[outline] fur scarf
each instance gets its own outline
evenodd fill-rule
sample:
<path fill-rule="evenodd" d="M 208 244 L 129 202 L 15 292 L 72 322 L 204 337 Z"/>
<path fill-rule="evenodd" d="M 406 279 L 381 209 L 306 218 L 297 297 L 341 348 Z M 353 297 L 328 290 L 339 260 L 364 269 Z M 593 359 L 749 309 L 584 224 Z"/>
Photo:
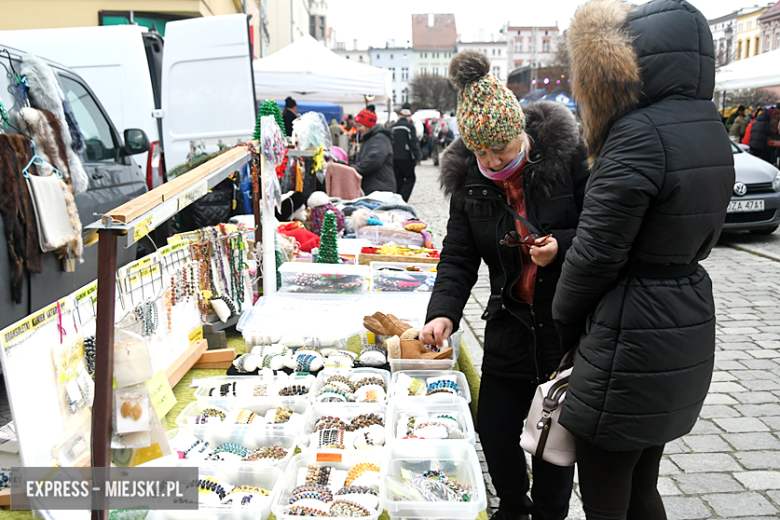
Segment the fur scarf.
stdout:
<path fill-rule="evenodd" d="M 36 56 L 28 54 L 22 58 L 21 74 L 26 75 L 30 86 L 29 93 L 33 106 L 37 108 L 47 110 L 53 114 L 61 125 L 59 129 L 62 141 L 65 145 L 65 151 L 70 168 L 69 175 L 75 196 L 88 190 L 88 177 L 78 156 L 73 148 L 73 142 L 70 130 L 67 125 L 67 121 L 63 104 L 65 97 L 58 83 L 50 66 Z"/>
<path fill-rule="evenodd" d="M 3 220 L 11 275 L 11 295 L 16 304 L 21 303 L 25 272 L 39 273 L 43 272 L 43 255 L 39 245 L 37 228 L 33 206 L 22 171 L 29 162 L 33 155 L 29 141 L 21 135 L 0 135 L 0 216 Z"/>

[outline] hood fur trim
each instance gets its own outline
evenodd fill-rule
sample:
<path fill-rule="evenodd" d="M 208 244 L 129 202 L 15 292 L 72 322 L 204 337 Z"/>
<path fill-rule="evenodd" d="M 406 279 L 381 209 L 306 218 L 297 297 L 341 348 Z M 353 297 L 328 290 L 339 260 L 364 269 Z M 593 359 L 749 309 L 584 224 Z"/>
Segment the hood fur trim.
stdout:
<path fill-rule="evenodd" d="M 572 163 L 582 151 L 584 145 L 579 129 L 571 112 L 562 105 L 547 101 L 540 101 L 528 105 L 523 109 L 527 119 L 526 131 L 531 139 L 531 150 L 528 155 L 529 164 L 525 167 L 529 175 L 529 189 L 538 195 L 549 195 L 552 187 L 562 182 L 570 170 Z M 475 154 L 467 149 L 462 139 L 458 138 L 446 149 L 441 158 L 440 184 L 446 195 L 454 197 L 462 197 L 467 178 L 480 180 L 487 184 L 493 183 L 478 172 Z"/>
<path fill-rule="evenodd" d="M 642 88 L 641 74 L 637 56 L 632 46 L 632 41 L 627 30 L 627 19 L 632 6 L 620 0 L 592 0 L 576 11 L 566 35 L 566 43 L 571 65 L 572 91 L 578 104 L 591 163 L 599 153 L 614 122 L 638 107 Z"/>

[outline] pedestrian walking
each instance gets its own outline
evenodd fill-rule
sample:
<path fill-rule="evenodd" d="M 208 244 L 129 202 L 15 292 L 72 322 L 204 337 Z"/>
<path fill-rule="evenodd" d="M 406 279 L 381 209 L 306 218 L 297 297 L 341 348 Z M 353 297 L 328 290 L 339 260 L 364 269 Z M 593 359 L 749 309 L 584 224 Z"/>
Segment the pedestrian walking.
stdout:
<path fill-rule="evenodd" d="M 355 160 L 354 167 L 362 177 L 362 187 L 366 196 L 375 191 L 396 192 L 396 183 L 393 165 L 393 147 L 391 130 L 382 125 L 377 125 L 377 117 L 375 113 L 363 108 L 355 119 L 360 137 L 360 149 Z"/>
<path fill-rule="evenodd" d="M 749 139 L 748 145 L 750 148 L 750 153 L 768 162 L 771 162 L 771 151 L 768 145 L 768 141 L 771 130 L 770 129 L 771 116 L 768 110 L 763 110 L 757 117 L 755 121 L 752 125 L 751 133 Z"/>
<path fill-rule="evenodd" d="M 741 143 L 745 145 L 749 145 L 750 138 L 753 126 L 758 116 L 761 112 L 761 109 L 757 109 L 752 112 L 750 119 Z"/>
<path fill-rule="evenodd" d="M 579 345 L 559 422 L 575 436 L 579 482 L 586 519 L 667 519 L 656 485 L 664 444 L 691 432 L 710 387 L 715 351 L 715 315 L 711 279 L 699 262 L 708 256 L 720 236 L 735 179 L 732 150 L 714 103 L 715 55 L 707 20 L 694 6 L 684 0 L 655 0 L 636 7 L 619 0 L 593 0 L 576 11 L 567 34 L 573 92 L 579 108 L 592 165 L 591 174 L 576 237 L 566 255 L 553 304 L 553 315 L 565 349 Z"/>
<path fill-rule="evenodd" d="M 490 474 L 501 503 L 492 520 L 528 519 L 563 520 L 568 512 L 574 468 L 557 466 L 533 457 L 533 488 L 528 498 L 529 482 L 524 454 L 518 442 L 538 382 L 546 380 L 559 364 L 563 353 L 553 322 L 551 304 L 562 262 L 574 236 L 588 175 L 585 147 L 573 114 L 561 105 L 547 101 L 527 105 L 524 112 L 513 93 L 496 77 L 489 74 L 490 62 L 484 54 L 469 50 L 457 53 L 450 65 L 450 79 L 458 89 L 458 118 L 461 134 L 442 155 L 441 182 L 445 193 L 451 197 L 449 218 L 436 280 L 421 335 L 424 343 L 441 345 L 458 326 L 482 261 L 489 267 L 491 294 L 483 317 L 487 322 L 477 425 Z"/>
<path fill-rule="evenodd" d="M 287 136 L 292 136 L 293 128 L 293 121 L 299 117 L 297 113 L 297 104 L 295 100 L 291 97 L 287 97 L 285 101 L 285 108 L 283 112 L 283 122 L 285 127 L 285 131 Z"/>
<path fill-rule="evenodd" d="M 740 143 L 744 136 L 747 129 L 748 122 L 744 115 L 745 107 L 740 105 L 736 113 L 736 116 L 730 128 L 729 135 L 735 143 Z"/>
<path fill-rule="evenodd" d="M 401 195 L 404 200 L 408 202 L 416 182 L 415 169 L 416 163 L 421 157 L 419 142 L 415 128 L 411 120 L 411 109 L 402 109 L 398 120 L 392 129 L 394 148 L 394 168 L 397 193 Z"/>

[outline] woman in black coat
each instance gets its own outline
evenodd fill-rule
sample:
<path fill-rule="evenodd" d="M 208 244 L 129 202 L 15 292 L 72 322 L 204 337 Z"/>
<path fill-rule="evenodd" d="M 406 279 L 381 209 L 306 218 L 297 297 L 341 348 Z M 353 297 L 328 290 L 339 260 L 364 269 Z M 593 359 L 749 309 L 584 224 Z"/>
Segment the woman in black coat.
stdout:
<path fill-rule="evenodd" d="M 771 155 L 768 143 L 770 132 L 770 126 L 771 116 L 768 110 L 764 109 L 757 117 L 752 127 L 749 141 L 750 153 L 768 162 L 771 162 Z"/>
<path fill-rule="evenodd" d="M 518 519 L 533 513 L 534 519 L 562 520 L 566 517 L 572 487 L 573 467 L 558 467 L 538 459 L 533 460 L 534 484 L 531 499 L 526 496 L 529 486 L 524 455 L 518 443 L 535 388 L 557 368 L 563 354 L 552 318 L 551 305 L 562 261 L 574 235 L 588 174 L 584 144 L 574 117 L 564 106 L 544 101 L 526 106 L 524 114 L 513 94 L 493 76 L 488 75 L 489 62 L 483 54 L 467 51 L 456 54 L 451 63 L 450 77 L 460 88 L 458 118 L 461 137 L 453 142 L 442 157 L 441 184 L 451 198 L 449 219 L 436 281 L 421 336 L 424 343 L 440 344 L 457 328 L 471 290 L 477 279 L 480 263 L 484 260 L 490 271 L 491 296 L 482 318 L 487 320 L 477 426 L 491 476 L 501 502 L 494 519 Z M 544 238 L 525 240 L 533 231 Z"/>
<path fill-rule="evenodd" d="M 575 436 L 580 488 L 587 519 L 666 519 L 656 484 L 664 444 L 691 431 L 708 391 L 713 368 L 715 345 L 715 313 L 711 280 L 699 262 L 707 257 L 720 235 L 735 178 L 731 145 L 712 100 L 715 74 L 713 41 L 706 19 L 690 4 L 681 0 L 657 0 L 635 7 L 617 0 L 594 0 L 577 11 L 567 34 L 574 96 L 580 109 L 592 167 L 576 237 L 566 255 L 553 305 L 553 314 L 565 348 L 580 345 L 559 422 Z"/>

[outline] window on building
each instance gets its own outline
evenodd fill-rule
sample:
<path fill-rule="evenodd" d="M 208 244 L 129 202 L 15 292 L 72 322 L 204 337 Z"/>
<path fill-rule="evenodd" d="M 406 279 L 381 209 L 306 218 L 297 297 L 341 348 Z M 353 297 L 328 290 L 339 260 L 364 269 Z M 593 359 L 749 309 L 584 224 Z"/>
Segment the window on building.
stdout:
<path fill-rule="evenodd" d="M 404 88 L 402 91 L 401 95 L 402 99 L 402 103 L 404 103 L 408 102 L 408 95 L 409 91 L 408 88 Z"/>
<path fill-rule="evenodd" d="M 760 47 L 759 42 L 760 44 L 760 40 L 759 36 L 756 36 L 755 39 L 755 45 L 754 52 L 754 56 L 759 54 L 760 52 Z"/>
<path fill-rule="evenodd" d="M 523 41 L 522 39 L 519 39 L 515 40 L 515 52 L 523 52 Z"/>
<path fill-rule="evenodd" d="M 390 59 L 393 60 L 394 58 L 393 54 L 390 54 Z"/>
<path fill-rule="evenodd" d="M 745 41 L 745 52 L 744 56 L 745 58 L 749 58 L 750 56 L 751 40 L 752 39 L 748 38 Z"/>
<path fill-rule="evenodd" d="M 780 34 L 776 33 L 775 33 L 774 37 L 773 50 L 778 48 L 778 44 L 780 40 Z"/>
<path fill-rule="evenodd" d="M 494 67 L 493 68 L 493 75 L 500 79 L 500 67 L 496 66 Z"/>
<path fill-rule="evenodd" d="M 500 47 L 498 50 L 498 56 L 501 56 L 502 52 L 502 50 Z"/>
<path fill-rule="evenodd" d="M 392 95 L 392 99 L 393 103 L 396 103 L 396 92 L 397 91 L 393 90 Z"/>
<path fill-rule="evenodd" d="M 432 70 L 432 74 L 435 76 L 437 76 L 439 75 L 439 71 L 438 67 L 434 67 Z"/>
<path fill-rule="evenodd" d="M 376 56 L 377 59 L 380 59 L 380 55 L 378 53 Z"/>
<path fill-rule="evenodd" d="M 395 81 L 396 79 L 395 68 L 390 68 L 389 70 L 391 71 L 392 75 L 392 80 Z"/>
<path fill-rule="evenodd" d="M 735 55 L 737 60 L 741 59 L 742 55 L 742 41 L 740 40 L 738 41 L 737 42 L 736 53 Z"/>
<path fill-rule="evenodd" d="M 543 47 L 542 52 L 547 53 L 551 52 L 550 51 L 550 41 L 548 40 L 544 40 L 543 43 Z"/>
<path fill-rule="evenodd" d="M 401 80 L 403 81 L 407 81 L 409 78 L 409 69 L 407 68 L 402 68 L 401 71 Z"/>
<path fill-rule="evenodd" d="M 350 59 L 352 58 L 348 55 L 344 56 L 347 58 L 345 59 Z"/>
<path fill-rule="evenodd" d="M 425 67 L 421 67 L 420 70 L 420 74 L 423 75 L 427 74 L 427 68 Z"/>
<path fill-rule="evenodd" d="M 310 16 L 310 34 L 311 36 L 316 38 L 316 16 Z"/>
<path fill-rule="evenodd" d="M 321 25 L 319 28 L 319 31 L 320 39 L 324 39 L 325 37 L 325 27 Z"/>
<path fill-rule="evenodd" d="M 407 60 L 407 55 L 405 52 L 403 55 L 403 60 Z"/>

